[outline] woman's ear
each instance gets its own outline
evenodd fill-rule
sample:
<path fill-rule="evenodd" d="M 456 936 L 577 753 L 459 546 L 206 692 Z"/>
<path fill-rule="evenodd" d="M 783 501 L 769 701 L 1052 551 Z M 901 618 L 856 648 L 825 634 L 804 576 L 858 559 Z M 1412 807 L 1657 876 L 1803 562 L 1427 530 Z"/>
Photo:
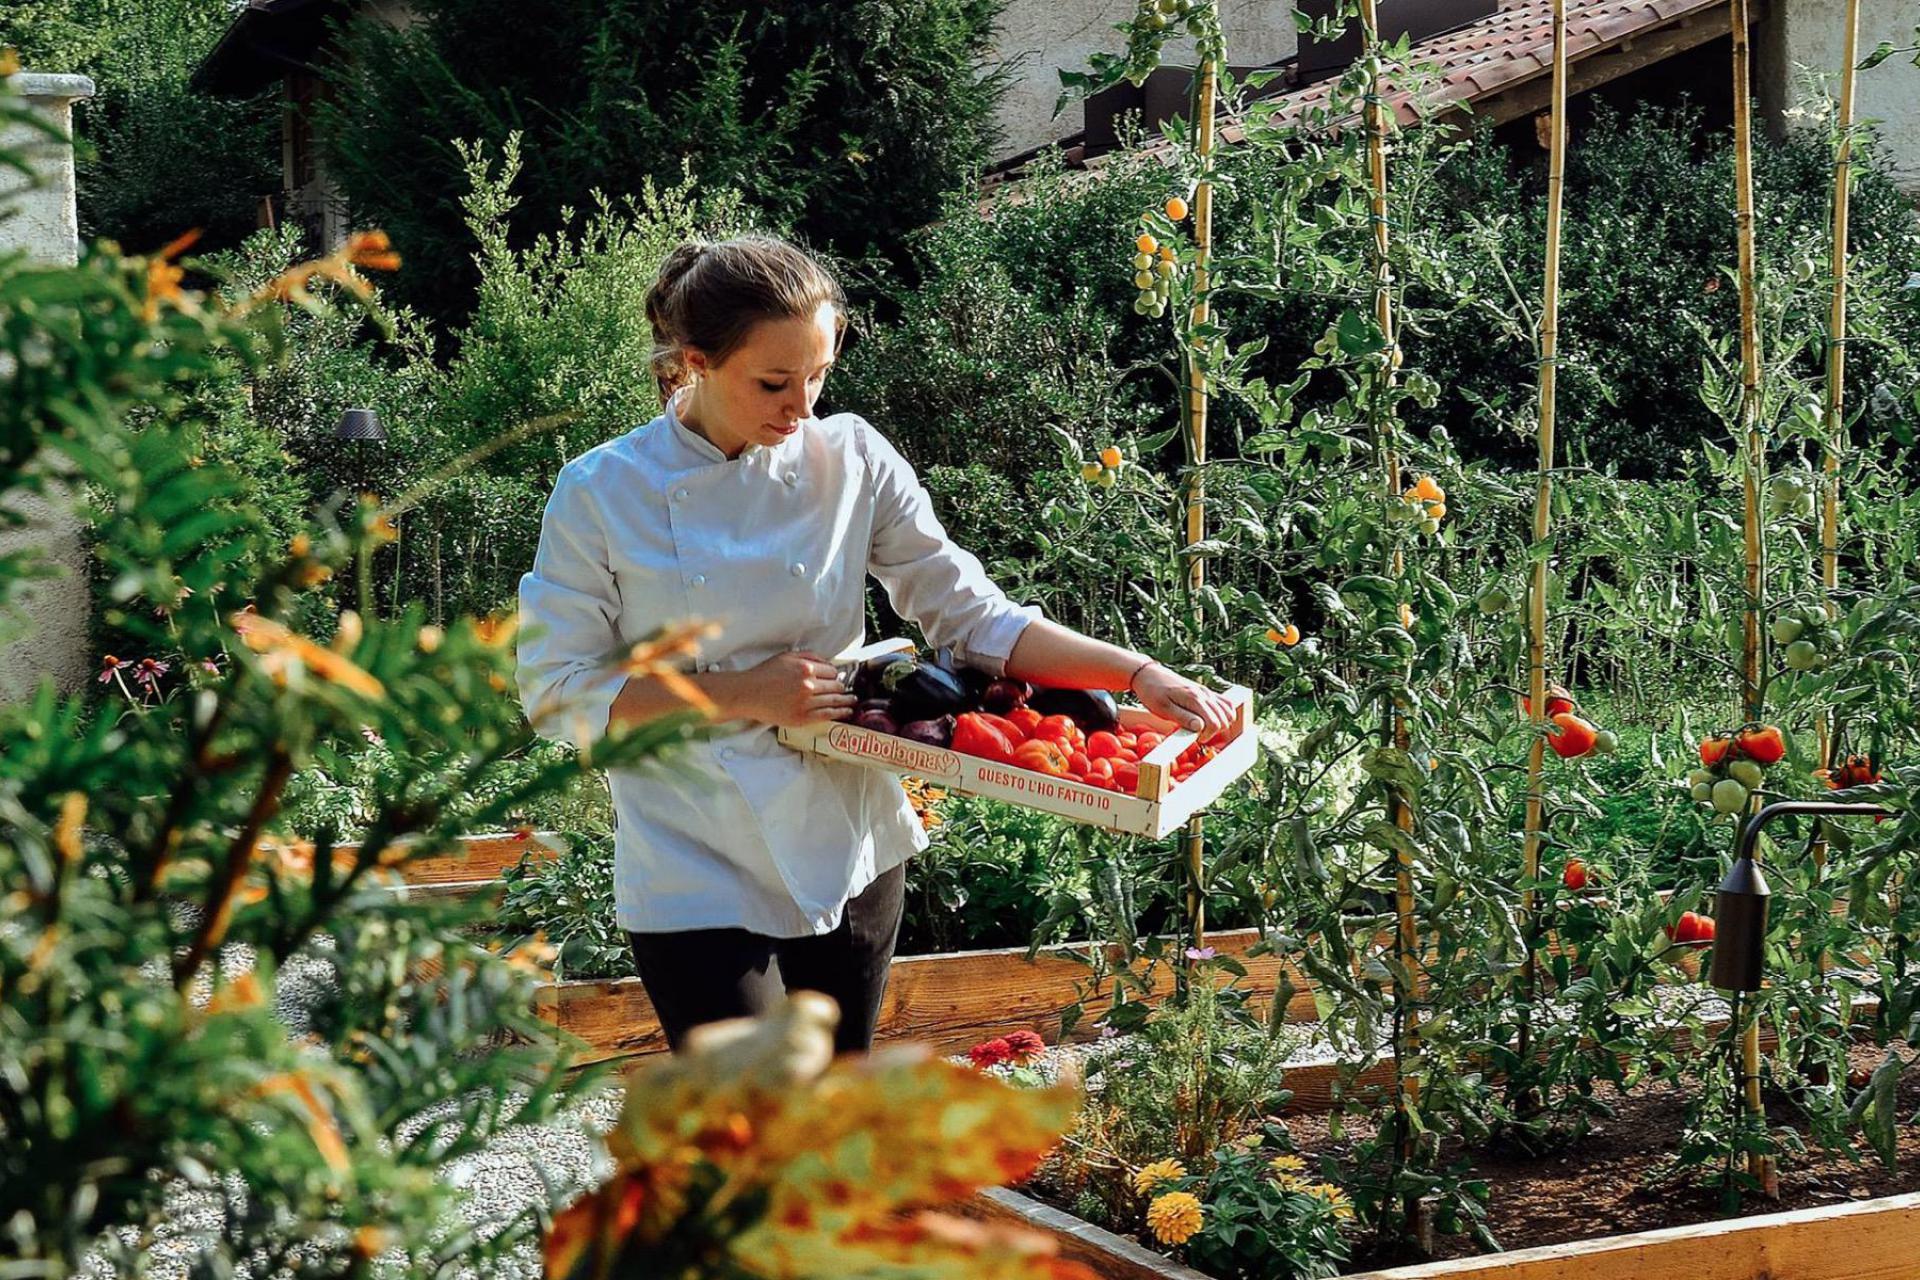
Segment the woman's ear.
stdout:
<path fill-rule="evenodd" d="M 681 360 L 685 368 L 693 375 L 703 377 L 711 373 L 711 364 L 706 353 L 695 348 L 687 347 L 682 350 Z"/>

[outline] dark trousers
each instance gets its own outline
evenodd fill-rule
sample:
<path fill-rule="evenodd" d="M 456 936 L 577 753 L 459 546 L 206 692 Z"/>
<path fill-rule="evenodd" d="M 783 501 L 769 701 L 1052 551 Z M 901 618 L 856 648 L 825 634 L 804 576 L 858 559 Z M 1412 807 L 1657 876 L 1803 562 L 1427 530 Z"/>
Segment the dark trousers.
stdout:
<path fill-rule="evenodd" d="M 629 934 L 637 969 L 673 1050 L 678 1051 L 689 1028 L 721 1019 L 759 1014 L 775 1003 L 785 990 L 814 990 L 833 998 L 841 1012 L 835 1040 L 837 1053 L 870 1049 L 902 918 L 905 866 L 890 869 L 849 902 L 838 927 L 827 934 L 796 938 L 773 938 L 736 927 Z M 777 958 L 778 976 L 771 970 Z"/>

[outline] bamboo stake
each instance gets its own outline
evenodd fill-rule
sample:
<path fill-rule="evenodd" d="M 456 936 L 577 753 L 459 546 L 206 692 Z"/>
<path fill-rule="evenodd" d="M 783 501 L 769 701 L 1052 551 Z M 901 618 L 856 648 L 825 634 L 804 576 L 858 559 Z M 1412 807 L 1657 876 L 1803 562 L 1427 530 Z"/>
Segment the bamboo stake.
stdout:
<path fill-rule="evenodd" d="M 1826 377 L 1824 482 L 1821 520 L 1822 582 L 1829 606 L 1839 586 L 1838 552 L 1838 514 L 1841 459 L 1847 445 L 1843 414 L 1847 316 L 1848 250 L 1853 126 L 1858 52 L 1859 0 L 1846 0 L 1843 67 L 1837 108 L 1838 144 L 1833 205 L 1832 291 Z M 1821 715 L 1818 725 L 1820 768 L 1831 768 L 1833 723 L 1830 712 Z M 1827 851 L 1824 839 L 1815 846 L 1815 862 L 1823 868 Z"/>
<path fill-rule="evenodd" d="M 1566 121 L 1567 71 L 1565 0 L 1553 0 L 1553 53 L 1544 295 L 1539 344 L 1539 457 L 1533 540 L 1537 548 L 1550 535 L 1555 445 L 1561 247 L 1567 131 Z M 1537 555 L 1532 564 L 1529 591 L 1529 687 L 1534 735 L 1528 763 L 1528 791 L 1523 866 L 1527 887 L 1522 892 L 1522 932 L 1529 942 L 1521 979 L 1522 993 L 1529 1010 L 1519 1033 L 1519 1060 L 1531 1061 L 1532 1002 L 1538 982 L 1535 946 L 1537 905 L 1533 883 L 1539 878 L 1545 804 L 1544 783 L 1548 562 Z"/>
<path fill-rule="evenodd" d="M 1735 184 L 1741 318 L 1742 384 L 1739 418 L 1745 441 L 1744 487 L 1745 605 L 1741 703 L 1741 720 L 1757 721 L 1762 715 L 1762 598 L 1764 586 L 1764 544 L 1759 495 L 1766 461 L 1764 436 L 1759 421 L 1761 372 L 1756 294 L 1756 246 L 1752 172 L 1752 121 L 1750 74 L 1749 0 L 1731 0 L 1736 177 Z M 1745 1027 L 1741 1049 L 1742 1080 L 1749 1114 L 1764 1123 L 1765 1115 L 1759 1076 L 1759 1029 L 1757 1016 Z M 1772 1160 L 1760 1152 L 1750 1152 L 1747 1168 L 1772 1197 L 1779 1193 Z M 1761 801 L 1756 794 L 1753 803 L 1756 811 Z"/>
<path fill-rule="evenodd" d="M 1209 320 L 1208 269 L 1212 236 L 1212 161 L 1215 142 L 1215 106 L 1218 67 L 1215 57 L 1201 59 L 1196 94 L 1196 145 L 1202 168 L 1193 203 L 1195 247 L 1193 326 L 1197 331 Z M 1188 382 L 1188 414 L 1189 451 L 1193 469 L 1189 478 L 1185 533 L 1188 547 L 1205 537 L 1205 514 L 1201 467 L 1205 461 L 1208 396 L 1206 377 L 1196 340 L 1186 354 Z M 1194 947 L 1204 946 L 1205 925 L 1203 817 L 1197 813 L 1189 819 L 1185 834 L 1189 916 Z M 1202 631 L 1204 606 L 1199 596 L 1205 580 L 1205 558 L 1194 556 L 1189 560 L 1189 584 L 1197 635 Z"/>
<path fill-rule="evenodd" d="M 1414 1144 L 1411 1114 L 1419 1105 L 1419 1078 L 1406 1069 L 1417 1062 L 1420 1051 L 1418 939 L 1411 858 L 1404 851 L 1396 853 L 1396 958 L 1412 983 L 1402 994 L 1398 1009 L 1396 1124 L 1396 1151 L 1402 1164 L 1411 1159 Z M 1376 319 L 1386 345 L 1380 377 L 1383 390 L 1392 386 L 1398 349 L 1392 295 L 1387 165 L 1387 122 L 1377 71 L 1368 78 L 1365 116 L 1368 139 Z M 1402 474 L 1397 450 L 1376 405 L 1376 439 L 1381 451 L 1386 493 L 1391 497 L 1400 494 Z M 1380 41 L 1377 0 L 1360 0 L 1363 57 L 1376 67 Z M 1404 752 L 1410 744 L 1405 719 L 1390 706 L 1384 714 L 1386 737 Z M 1425 1226 L 1417 1199 L 1410 1199 L 1404 1210 L 1411 1235 L 1422 1236 Z M 1412 813 L 1397 799 L 1391 805 L 1393 821 L 1403 830 L 1412 829 Z M 1397 580 L 1404 575 L 1404 556 L 1397 548 L 1391 557 L 1390 574 Z"/>

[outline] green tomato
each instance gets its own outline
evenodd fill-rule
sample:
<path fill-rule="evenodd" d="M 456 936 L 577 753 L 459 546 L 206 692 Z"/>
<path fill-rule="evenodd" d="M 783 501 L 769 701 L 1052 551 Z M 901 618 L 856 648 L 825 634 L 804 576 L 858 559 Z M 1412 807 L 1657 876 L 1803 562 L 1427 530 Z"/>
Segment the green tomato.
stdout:
<path fill-rule="evenodd" d="M 1155 302 L 1152 293 L 1140 293 L 1134 301 L 1133 308 L 1136 315 L 1147 316 Z"/>
<path fill-rule="evenodd" d="M 1711 770 L 1703 767 L 1692 769 L 1688 775 L 1688 782 L 1693 786 L 1705 785 L 1709 787 L 1717 780 L 1717 775 Z"/>
<path fill-rule="evenodd" d="M 1820 664 L 1822 655 L 1817 647 L 1809 641 L 1803 639 L 1792 642 L 1786 649 L 1784 659 L 1788 668 L 1797 671 L 1810 671 Z"/>
<path fill-rule="evenodd" d="M 1154 267 L 1156 259 L 1153 255 L 1145 253 L 1137 253 L 1132 261 L 1136 272 L 1146 271 Z"/>
<path fill-rule="evenodd" d="M 1739 783 L 1750 791 L 1762 787 L 1764 780 L 1764 769 L 1759 763 L 1750 759 L 1740 759 L 1731 763 L 1727 770 L 1729 778 Z"/>
<path fill-rule="evenodd" d="M 1100 474 L 1096 477 L 1094 482 L 1103 489 L 1111 489 L 1117 481 L 1117 472 L 1111 469 L 1102 468 Z"/>
<path fill-rule="evenodd" d="M 1137 289 L 1144 291 L 1152 289 L 1156 278 L 1151 271 L 1141 271 L 1135 274 L 1134 281 Z"/>
<path fill-rule="evenodd" d="M 1482 614 L 1492 616 L 1506 613 L 1512 606 L 1513 602 L 1510 595 L 1496 586 L 1483 593 L 1476 602 Z"/>
<path fill-rule="evenodd" d="M 1592 750 L 1594 754 L 1609 755 L 1617 751 L 1619 742 L 1617 734 L 1607 729 L 1602 729 L 1596 735 Z"/>
<path fill-rule="evenodd" d="M 1787 616 L 1779 616 L 1774 619 L 1769 632 L 1776 644 L 1789 645 L 1799 640 L 1807 625 L 1798 618 Z"/>
<path fill-rule="evenodd" d="M 1711 789 L 1710 797 L 1712 805 L 1717 812 L 1728 814 L 1737 813 L 1746 807 L 1750 797 L 1749 789 L 1735 778 L 1728 777 L 1715 784 Z"/>
<path fill-rule="evenodd" d="M 1710 783 L 1695 783 L 1690 789 L 1690 794 L 1693 800 L 1701 804 L 1709 803 L 1713 797 L 1713 788 Z"/>

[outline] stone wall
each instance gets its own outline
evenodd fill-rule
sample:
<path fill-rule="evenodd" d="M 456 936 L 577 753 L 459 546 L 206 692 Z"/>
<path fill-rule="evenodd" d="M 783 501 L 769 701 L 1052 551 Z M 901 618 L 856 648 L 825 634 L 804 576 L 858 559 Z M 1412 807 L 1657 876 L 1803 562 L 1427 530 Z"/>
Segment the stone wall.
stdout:
<path fill-rule="evenodd" d="M 1019 60 L 1011 88 L 1001 103 L 997 120 L 1004 134 L 1000 154 L 1012 156 L 1081 130 L 1082 114 L 1078 103 L 1069 103 L 1056 120 L 1052 114 L 1060 93 L 1059 69 L 1084 70 L 1092 52 L 1119 53 L 1125 48 L 1122 35 L 1113 28 L 1136 12 L 1135 0 L 1012 0 L 1002 17 L 996 52 L 999 60 Z M 1297 50 L 1297 35 L 1292 16 L 1295 0 L 1221 0 L 1229 60 L 1236 66 L 1264 65 L 1293 55 Z M 1190 38 L 1168 46 L 1166 61 L 1169 65 L 1190 65 L 1195 59 Z"/>
<path fill-rule="evenodd" d="M 16 700 L 49 675 L 64 692 L 77 688 L 88 676 L 87 630 L 89 606 L 82 527 L 68 503 L 35 498 L 16 501 L 14 509 L 27 515 L 27 526 L 0 532 L 0 554 L 37 546 L 60 567 L 63 576 L 34 584 L 20 613 L 0 617 L 0 700 Z M 26 149 L 39 176 L 31 187 L 11 170 L 0 170 L 0 208 L 11 215 L 0 218 L 0 251 L 21 250 L 48 262 L 74 263 L 79 248 L 72 146 L 20 126 L 0 134 L 6 146 Z M 61 131 L 62 138 L 70 136 L 72 102 L 93 96 L 94 86 L 86 77 L 22 72 L 11 80 L 35 111 Z"/>

